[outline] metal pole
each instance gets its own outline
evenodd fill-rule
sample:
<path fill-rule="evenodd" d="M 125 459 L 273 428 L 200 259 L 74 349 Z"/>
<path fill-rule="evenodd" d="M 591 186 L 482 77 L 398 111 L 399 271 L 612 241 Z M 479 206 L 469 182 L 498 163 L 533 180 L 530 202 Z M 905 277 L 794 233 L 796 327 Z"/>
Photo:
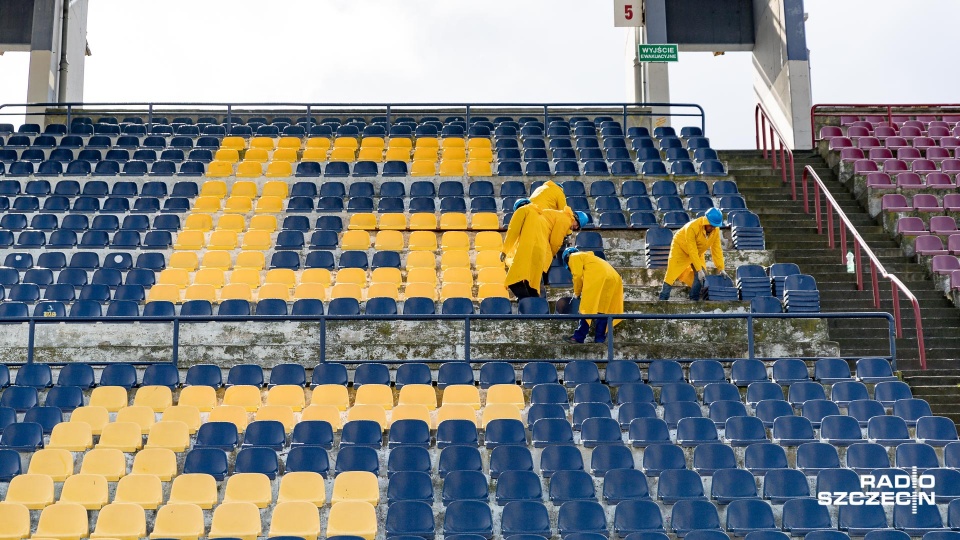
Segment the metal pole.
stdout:
<path fill-rule="evenodd" d="M 72 134 L 72 106 L 67 104 L 66 111 L 66 119 L 67 133 L 68 135 Z"/>
<path fill-rule="evenodd" d="M 29 364 L 34 362 L 35 334 L 35 321 L 31 318 L 28 324 L 28 332 L 27 363 Z"/>
<path fill-rule="evenodd" d="M 325 363 L 326 333 L 326 317 L 320 319 L 320 363 Z"/>
<path fill-rule="evenodd" d="M 306 108 L 307 124 L 307 135 L 309 138 L 309 133 L 312 127 L 312 109 L 311 105 L 308 104 Z"/>
<path fill-rule="evenodd" d="M 862 291 L 864 287 L 862 267 L 861 254 L 861 248 L 859 242 L 854 242 L 854 256 L 856 265 L 857 279 L 857 289 Z M 876 284 L 873 285 L 876 287 Z"/>
<path fill-rule="evenodd" d="M 828 204 L 824 206 L 826 206 L 827 216 L 826 215 L 827 223 L 828 244 L 831 249 L 835 247 L 836 243 L 835 241 L 833 221 L 833 206 Z"/>
<path fill-rule="evenodd" d="M 608 362 L 612 362 L 614 359 L 614 346 L 613 329 L 614 329 L 612 316 L 607 316 L 607 350 Z"/>
<path fill-rule="evenodd" d="M 628 108 L 626 104 L 623 105 L 622 122 L 622 127 L 624 134 L 625 134 L 628 128 Z"/>
<path fill-rule="evenodd" d="M 470 350 L 471 346 L 471 320 L 469 316 L 465 316 L 464 321 L 464 360 L 469 363 L 471 360 L 471 354 Z"/>
<path fill-rule="evenodd" d="M 153 104 L 151 103 L 152 104 L 148 104 L 147 126 L 146 126 L 148 133 L 152 130 L 153 110 Z"/>
<path fill-rule="evenodd" d="M 872 284 L 874 296 L 874 302 L 875 308 L 880 308 L 880 296 L 878 282 L 877 269 L 876 264 L 871 258 L 871 274 Z"/>
<path fill-rule="evenodd" d="M 171 360 L 174 365 L 179 365 L 179 351 L 180 329 L 180 322 L 179 318 L 175 318 L 173 322 L 174 323 L 173 330 L 173 342 L 172 349 Z"/>
<path fill-rule="evenodd" d="M 845 224 L 842 218 L 839 222 L 840 250 L 841 262 L 845 262 L 847 250 L 846 233 Z"/>
<path fill-rule="evenodd" d="M 470 109 L 471 107 L 468 103 L 465 108 L 466 110 L 465 121 L 466 119 L 466 125 L 469 135 L 470 121 Z"/>
<path fill-rule="evenodd" d="M 548 108 L 549 106 L 545 104 L 543 107 L 544 113 L 544 131 L 546 131 L 546 129 L 549 124 Z"/>
<path fill-rule="evenodd" d="M 391 119 L 391 105 L 388 104 L 386 107 L 386 121 L 388 125 L 388 126 L 392 124 Z"/>
<path fill-rule="evenodd" d="M 232 125 L 232 105 L 227 104 L 227 112 L 226 123 L 228 128 L 227 133 L 228 136 L 229 134 L 230 128 Z"/>
<path fill-rule="evenodd" d="M 898 290 L 896 284 L 891 279 L 891 283 L 893 308 L 896 326 L 896 337 L 902 337 L 902 323 Z"/>
<path fill-rule="evenodd" d="M 889 330 L 889 343 L 892 367 L 893 371 L 897 371 L 896 352 L 896 335 L 893 326 L 895 322 L 888 320 Z M 923 350 L 920 355 L 921 360 L 922 368 L 925 369 L 925 364 L 923 356 Z"/>
<path fill-rule="evenodd" d="M 747 315 L 747 328 L 748 350 L 748 358 L 751 359 L 755 358 L 754 327 L 754 319 L 752 315 Z"/>

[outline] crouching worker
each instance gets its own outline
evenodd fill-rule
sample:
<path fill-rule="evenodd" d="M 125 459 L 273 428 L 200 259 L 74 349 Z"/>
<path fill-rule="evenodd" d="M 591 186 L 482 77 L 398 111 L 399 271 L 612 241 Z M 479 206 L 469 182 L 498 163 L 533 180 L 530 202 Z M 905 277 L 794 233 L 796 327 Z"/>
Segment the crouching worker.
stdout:
<path fill-rule="evenodd" d="M 520 199 L 515 203 L 513 216 L 510 221 L 500 256 L 501 260 L 507 262 L 509 267 L 504 284 L 519 299 L 539 296 L 544 269 L 549 267 L 551 255 L 548 239 L 548 226 L 540 208 L 528 199 Z"/>
<path fill-rule="evenodd" d="M 682 284 L 690 287 L 689 299 L 696 301 L 701 300 L 701 292 L 705 279 L 705 254 L 708 249 L 719 274 L 724 272 L 725 264 L 720 240 L 721 234 L 719 229 L 723 223 L 723 215 L 719 209 L 711 208 L 703 216 L 691 221 L 678 230 L 672 240 L 666 273 L 659 300 L 668 301 L 673 287 Z"/>
<path fill-rule="evenodd" d="M 608 262 L 591 252 L 580 252 L 575 246 L 564 250 L 562 257 L 564 264 L 571 272 L 574 286 L 574 295 L 580 298 L 580 313 L 586 315 L 623 314 L 624 292 L 622 278 Z M 577 330 L 566 341 L 573 343 L 584 343 L 590 329 L 591 321 L 587 319 L 581 319 Z M 606 342 L 608 319 L 599 316 L 596 320 L 594 343 L 602 343 Z M 621 320 L 614 320 L 612 324 L 617 325 Z"/>

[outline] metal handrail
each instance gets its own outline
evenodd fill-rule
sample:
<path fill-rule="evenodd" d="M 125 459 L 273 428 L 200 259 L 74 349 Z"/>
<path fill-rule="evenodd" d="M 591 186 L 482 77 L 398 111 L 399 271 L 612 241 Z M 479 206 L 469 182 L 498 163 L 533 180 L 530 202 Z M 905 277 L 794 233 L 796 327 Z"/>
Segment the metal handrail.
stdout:
<path fill-rule="evenodd" d="M 960 104 L 816 104 L 811 107 L 810 117 L 811 121 L 811 140 L 813 147 L 820 140 L 818 130 L 816 129 L 815 118 L 819 116 L 823 117 L 842 116 L 846 114 L 882 114 L 886 114 L 888 122 L 892 122 L 895 109 L 910 109 L 903 112 L 914 115 L 919 114 L 943 115 L 948 113 L 936 109 L 951 108 L 958 109 L 948 114 L 960 115 Z M 856 111 L 852 110 L 845 114 L 842 110 L 825 113 L 818 112 L 818 109 L 870 109 L 874 111 Z"/>
<path fill-rule="evenodd" d="M 926 355 L 919 302 L 913 293 L 893 274 L 886 271 L 882 264 L 841 208 L 812 166 L 807 165 L 803 171 L 802 178 L 805 213 L 809 213 L 807 182 L 808 178 L 813 178 L 814 203 L 818 234 L 823 234 L 822 215 L 820 203 L 821 190 L 827 202 L 826 211 L 828 246 L 833 249 L 836 245 L 834 230 L 833 214 L 835 210 L 839 219 L 839 232 L 841 261 L 845 261 L 847 250 L 846 232 L 849 231 L 855 241 L 853 246 L 856 269 L 857 290 L 864 290 L 864 283 L 862 269 L 861 252 L 865 253 L 870 262 L 874 307 L 880 309 L 880 293 L 878 283 L 878 272 L 890 281 L 896 332 L 896 337 L 902 337 L 902 320 L 898 290 L 903 293 L 912 304 L 915 319 L 919 358 L 921 369 L 926 370 Z"/>
<path fill-rule="evenodd" d="M 791 196 L 793 200 L 797 200 L 796 180 L 793 151 L 785 143 L 785 139 L 762 105 L 758 103 L 755 109 L 755 127 L 756 149 L 761 150 L 762 141 L 762 158 L 767 159 L 767 130 L 766 125 L 769 121 L 771 167 L 775 172 L 779 167 L 782 177 L 782 183 L 787 183 L 787 170 L 785 157 L 789 157 L 789 172 L 791 188 Z M 778 168 L 777 151 L 776 145 L 779 144 L 780 159 Z"/>

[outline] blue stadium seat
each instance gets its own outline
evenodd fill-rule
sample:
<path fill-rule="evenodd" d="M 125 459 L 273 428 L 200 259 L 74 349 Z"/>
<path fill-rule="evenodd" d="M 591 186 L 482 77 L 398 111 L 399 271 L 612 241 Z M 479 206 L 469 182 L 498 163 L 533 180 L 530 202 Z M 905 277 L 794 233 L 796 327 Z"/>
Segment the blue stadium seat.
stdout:
<path fill-rule="evenodd" d="M 695 386 L 685 382 L 663 382 L 661 387 L 661 391 L 659 399 L 662 405 L 679 402 L 698 402 Z M 656 382 L 650 382 L 651 386 L 657 386 Z"/>
<path fill-rule="evenodd" d="M 296 446 L 321 446 L 328 449 L 332 448 L 333 440 L 333 431 L 331 426 L 328 422 L 316 420 L 305 420 L 297 423 L 294 427 L 291 437 L 291 447 Z"/>
<path fill-rule="evenodd" d="M 482 471 L 482 463 L 479 450 L 475 445 L 454 445 L 442 448 L 438 461 L 438 472 L 441 478 L 446 478 L 447 475 L 455 471 L 473 471 L 478 472 Z M 395 452 L 400 449 L 392 451 Z"/>
<path fill-rule="evenodd" d="M 874 399 L 878 401 L 886 407 L 890 407 L 894 405 L 897 400 L 913 398 L 912 393 L 908 385 L 901 381 L 884 381 L 876 384 L 874 388 Z"/>
<path fill-rule="evenodd" d="M 463 362 L 447 362 L 440 365 L 438 370 L 437 383 L 438 387 L 442 389 L 449 385 L 474 385 L 474 379 L 473 371 L 469 363 Z"/>
<path fill-rule="evenodd" d="M 773 430 L 772 435 L 773 441 L 784 446 L 798 446 L 803 443 L 812 441 L 814 437 L 813 425 L 807 418 L 796 416 L 783 416 L 775 419 L 773 423 Z"/>
<path fill-rule="evenodd" d="M 276 451 L 282 450 L 286 443 L 285 428 L 281 422 L 274 420 L 259 420 L 250 423 L 245 431 L 242 447 L 249 447 L 253 446 L 270 448 Z"/>
<path fill-rule="evenodd" d="M 396 315 L 398 312 L 397 307 L 397 303 L 394 299 L 385 297 L 374 297 L 367 300 L 365 307 L 365 314 L 370 315 Z"/>
<path fill-rule="evenodd" d="M 179 372 L 175 364 L 154 364 L 146 367 L 141 384 L 144 386 L 165 386 L 172 389 L 179 387 L 180 383 Z"/>
<path fill-rule="evenodd" d="M 341 431 L 341 448 L 348 446 L 365 446 L 379 449 L 382 445 L 382 429 L 378 422 L 370 420 L 352 420 L 344 424 Z"/>
<path fill-rule="evenodd" d="M 610 393 L 610 387 L 598 382 L 584 382 L 575 386 L 573 399 L 574 403 L 600 403 L 608 406 L 612 406 L 612 401 Z"/>
<path fill-rule="evenodd" d="M 493 536 L 493 522 L 490 509 L 486 502 L 471 500 L 462 500 L 452 502 L 447 506 L 444 518 L 444 536 L 456 534 L 477 534 L 488 539 Z"/>
<path fill-rule="evenodd" d="M 43 405 L 50 407 L 55 407 L 64 412 L 70 412 L 83 405 L 83 392 L 81 388 L 76 386 L 57 386 L 48 391 Z"/>
<path fill-rule="evenodd" d="M 182 303 L 180 314 L 182 316 L 206 316 L 208 317 L 213 315 L 213 308 L 211 302 L 204 300 L 192 300 Z"/>
<path fill-rule="evenodd" d="M 354 373 L 353 387 L 358 387 L 367 384 L 390 385 L 390 376 L 389 369 L 386 365 L 377 363 L 366 363 L 358 365 Z"/>
<path fill-rule="evenodd" d="M 693 447 L 705 443 L 718 442 L 719 436 L 714 421 L 708 418 L 683 418 L 678 421 L 676 438 L 679 445 L 686 447 Z"/>
<path fill-rule="evenodd" d="M 487 424 L 485 430 L 485 446 L 488 448 L 494 448 L 501 445 L 526 445 L 526 434 L 523 423 L 519 420 L 513 419 L 494 419 Z"/>
<path fill-rule="evenodd" d="M 329 457 L 326 449 L 318 445 L 303 445 L 291 447 L 285 462 L 285 472 L 315 472 L 326 477 L 329 470 Z M 364 447 L 349 447 L 342 450 L 343 467 L 358 466 L 356 451 L 366 452 L 374 450 Z M 377 463 L 367 461 L 366 465 L 374 467 L 371 472 L 377 473 Z M 341 466 L 338 459 L 337 467 Z M 369 454 L 365 454 L 368 459 Z"/>
<path fill-rule="evenodd" d="M 324 310 L 322 301 L 317 299 L 300 299 L 293 303 L 290 314 L 296 316 L 318 316 L 323 315 Z"/>
<path fill-rule="evenodd" d="M 695 471 L 684 469 L 669 469 L 663 471 L 660 475 L 658 483 L 657 499 L 661 500 L 668 504 L 672 504 L 680 500 L 689 499 L 704 499 L 704 490 L 700 475 Z M 715 487 L 718 482 L 722 483 L 722 479 L 715 474 L 713 480 Z"/>
<path fill-rule="evenodd" d="M 622 469 L 610 469 L 604 477 L 602 494 L 604 501 L 608 504 L 616 504 L 625 500 L 650 499 L 647 478 L 640 470 L 620 468 Z"/>
<path fill-rule="evenodd" d="M 769 504 L 764 501 L 756 499 L 739 499 L 732 502 L 728 505 L 726 515 L 726 529 L 728 533 L 732 533 L 736 536 L 745 536 L 749 533 L 756 531 L 778 531 L 772 509 Z"/>
<path fill-rule="evenodd" d="M 897 446 L 895 452 L 895 466 L 907 470 L 916 467 L 920 470 L 932 469 L 940 467 L 939 459 L 933 447 L 923 443 L 904 443 Z"/>
<path fill-rule="evenodd" d="M 590 466 L 591 473 L 596 477 L 604 477 L 608 471 L 618 469 L 632 469 L 634 465 L 632 453 L 628 447 L 618 444 L 607 444 L 598 446 L 592 451 Z"/>
<path fill-rule="evenodd" d="M 840 447 L 849 445 L 863 440 L 861 435 L 859 423 L 856 418 L 845 415 L 831 415 L 823 418 L 820 425 L 820 439 L 832 445 Z"/>
<path fill-rule="evenodd" d="M 920 417 L 934 416 L 930 406 L 926 400 L 915 398 L 909 398 L 907 399 L 900 399 L 894 402 L 892 414 L 900 417 L 906 422 L 909 427 L 914 427 Z"/>
<path fill-rule="evenodd" d="M 705 404 L 710 404 L 717 401 L 739 401 L 740 397 L 739 391 L 737 387 L 731 383 L 723 382 L 717 383 L 709 383 L 704 386 L 702 402 Z"/>
<path fill-rule="evenodd" d="M 564 369 L 564 385 L 568 387 L 575 387 L 580 384 L 585 383 L 600 383 L 600 375 L 596 364 L 592 361 L 580 360 L 574 360 L 567 363 Z"/>
<path fill-rule="evenodd" d="M 902 418 L 895 416 L 876 416 L 867 421 L 867 438 L 883 446 L 896 446 L 905 442 L 911 442 L 911 439 L 906 422 Z"/>
<path fill-rule="evenodd" d="M 9 482 L 15 477 L 22 473 L 20 456 L 15 450 L 7 449 L 0 449 L 0 482 Z"/>
<path fill-rule="evenodd" d="M 703 500 L 683 500 L 678 502 L 672 507 L 671 520 L 671 531 L 684 538 L 690 533 L 696 531 L 720 531 L 719 515 L 716 508 L 711 502 Z M 699 535 L 692 535 L 689 540 L 700 539 Z"/>
<path fill-rule="evenodd" d="M 407 363 L 399 365 L 395 375 L 396 379 L 395 384 L 397 388 L 401 388 L 405 385 L 410 384 L 424 384 L 428 385 L 432 384 L 432 375 L 429 366 L 423 363 Z"/>
<path fill-rule="evenodd" d="M 763 498 L 770 500 L 775 504 L 782 504 L 789 500 L 799 498 L 810 497 L 810 493 L 806 478 L 803 472 L 792 469 L 774 469 L 766 472 L 764 476 Z"/>
<path fill-rule="evenodd" d="M 846 454 L 846 467 L 852 469 L 858 473 L 865 473 L 875 469 L 889 467 L 890 463 L 889 457 L 886 449 L 879 444 L 866 442 L 852 444 L 848 448 Z"/>
<path fill-rule="evenodd" d="M 466 420 L 452 419 L 454 420 L 444 420 L 437 426 L 436 437 L 437 447 L 442 449 L 449 446 L 462 445 L 477 445 L 479 439 L 476 426 L 473 422 Z"/>
<path fill-rule="evenodd" d="M 623 444 L 619 423 L 615 420 L 611 418 L 601 418 L 595 417 L 585 419 L 581 428 L 581 440 L 583 445 L 588 448 L 592 448 L 600 445 L 611 444 Z"/>
<path fill-rule="evenodd" d="M 430 447 L 430 432 L 429 425 L 425 422 L 421 420 L 409 419 L 403 419 L 395 421 L 391 424 L 389 434 L 389 447 L 393 448 L 406 445 L 414 445 L 426 447 Z"/>
<path fill-rule="evenodd" d="M 582 423 L 586 420 L 592 418 L 611 418 L 611 409 L 609 404 L 596 402 L 584 402 L 575 404 L 573 412 L 573 420 L 572 422 L 574 430 L 581 430 Z"/>
<path fill-rule="evenodd" d="M 533 463 L 530 451 L 526 446 L 520 446 L 502 445 L 494 448 L 490 453 L 490 467 L 489 469 L 491 478 L 496 479 L 503 473 L 509 471 L 533 471 Z M 473 463 L 473 454 L 470 452 L 470 462 Z M 462 447 L 448 447 L 448 449 L 455 448 L 464 448 Z"/>
<path fill-rule="evenodd" d="M 215 421 L 202 424 L 197 432 L 195 446 L 199 448 L 202 447 L 217 448 L 227 451 L 232 451 L 236 449 L 240 443 L 238 430 L 236 425 L 230 422 L 217 422 Z"/>
<path fill-rule="evenodd" d="M 647 476 L 659 476 L 663 471 L 673 469 L 682 469 L 686 468 L 686 460 L 680 447 L 670 444 L 654 444 L 647 446 L 644 452 L 642 463 L 642 469 Z"/>
<path fill-rule="evenodd" d="M 20 452 L 33 452 L 43 446 L 43 428 L 39 423 L 33 422 L 22 422 L 7 426 L 0 435 L 0 449 L 5 449 L 14 450 Z"/>
<path fill-rule="evenodd" d="M 503 506 L 514 501 L 540 501 L 543 495 L 539 476 L 534 472 L 526 470 L 509 470 L 500 473 L 496 483 L 496 501 L 498 505 Z M 556 473 L 551 480 L 551 486 L 556 480 Z M 472 471 L 466 474 L 477 474 Z M 449 474 L 445 483 L 450 480 Z"/>
<path fill-rule="evenodd" d="M 550 518 L 546 508 L 541 501 L 513 501 L 505 504 L 501 519 L 501 535 L 505 538 L 509 537 L 518 540 L 524 540 L 532 538 L 542 538 L 551 536 Z M 463 535 L 458 535 L 458 538 L 463 538 Z"/>
<path fill-rule="evenodd" d="M 261 316 L 288 316 L 287 304 L 285 300 L 281 299 L 264 299 L 257 302 L 256 307 L 256 315 Z"/>
<path fill-rule="evenodd" d="M 764 427 L 768 429 L 772 428 L 774 419 L 781 416 L 789 416 L 794 414 L 793 408 L 789 403 L 782 399 L 765 399 L 755 403 L 755 416 L 762 421 Z"/>
<path fill-rule="evenodd" d="M 754 478 L 751 472 L 743 469 L 733 468 L 724 468 L 713 471 L 713 477 L 710 498 L 721 504 L 727 504 L 735 500 L 744 499 L 757 498 L 758 496 Z"/>
<path fill-rule="evenodd" d="M 841 380 L 833 384 L 831 388 L 831 400 L 835 402 L 842 407 L 849 406 L 850 402 L 857 400 L 864 400 L 869 399 L 869 395 L 866 386 L 862 383 L 858 381 L 846 380 Z"/>
<path fill-rule="evenodd" d="M 561 505 L 558 514 L 558 532 L 563 537 L 577 533 L 594 533 L 607 534 L 607 526 L 606 517 L 603 507 L 595 501 L 568 501 Z"/>
<path fill-rule="evenodd" d="M 273 449 L 264 447 L 247 447 L 240 450 L 236 456 L 235 473 L 258 473 L 263 474 L 272 480 L 276 477 L 279 471 L 279 461 L 276 453 Z"/>
<path fill-rule="evenodd" d="M 833 415 L 839 415 L 840 411 L 838 405 L 832 401 L 817 399 L 812 399 L 804 402 L 801 406 L 801 415 L 809 420 L 815 429 L 819 429 L 823 418 Z"/>
<path fill-rule="evenodd" d="M 747 388 L 746 401 L 748 405 L 754 406 L 761 401 L 766 400 L 784 400 L 783 388 L 775 383 L 764 381 L 752 382 Z"/>
<path fill-rule="evenodd" d="M 701 475 L 711 475 L 722 469 L 736 468 L 736 459 L 730 446 L 724 445 L 713 445 L 709 444 L 699 446 L 695 448 L 693 458 L 693 468 L 698 471 Z"/>
<path fill-rule="evenodd" d="M 388 508 L 384 524 L 388 538 L 407 538 L 411 537 L 433 539 L 435 529 L 433 511 L 430 505 L 423 501 L 415 500 L 397 500 L 391 502 Z M 418 485 L 411 482 L 403 487 L 409 490 Z"/>
<path fill-rule="evenodd" d="M 876 505 L 864 505 L 860 506 L 841 506 L 839 510 L 838 519 L 838 528 L 842 531 L 846 532 L 852 536 L 860 536 L 875 530 L 887 528 L 887 520 L 882 506 Z"/>
<path fill-rule="evenodd" d="M 185 459 L 183 467 L 183 474 L 199 473 L 212 475 L 216 480 L 221 481 L 225 480 L 228 469 L 227 455 L 225 451 L 217 448 L 195 448 L 187 453 Z"/>
<path fill-rule="evenodd" d="M 529 362 L 524 365 L 521 376 L 522 385 L 526 388 L 533 388 L 535 385 L 545 383 L 557 383 L 559 379 L 556 367 L 552 363 L 546 362 Z"/>
<path fill-rule="evenodd" d="M 262 366 L 251 364 L 242 364 L 233 366 L 229 369 L 226 386 L 243 385 L 261 387 L 265 386 L 265 381 Z"/>
<path fill-rule="evenodd" d="M 556 445 L 545 447 L 541 454 L 540 469 L 541 475 L 547 478 L 551 477 L 556 471 L 563 470 L 584 470 L 584 465 L 579 448 L 570 444 Z"/>
<path fill-rule="evenodd" d="M 36 388 L 45 388 L 53 386 L 52 372 L 49 365 L 38 363 L 29 363 L 20 367 L 16 374 L 15 384 L 18 386 L 26 386 Z"/>
<path fill-rule="evenodd" d="M 63 421 L 63 416 L 62 412 L 58 407 L 48 406 L 35 406 L 26 411 L 23 418 L 23 423 L 36 423 L 40 425 L 45 435 L 49 435 L 55 426 Z"/>
<path fill-rule="evenodd" d="M 783 385 L 790 385 L 796 382 L 809 381 L 806 364 L 801 360 L 797 358 L 780 358 L 774 362 L 772 369 L 772 380 L 777 383 Z"/>
<path fill-rule="evenodd" d="M 770 443 L 755 443 L 746 447 L 744 455 L 744 467 L 752 472 L 756 475 L 763 474 L 772 469 L 780 469 L 788 467 L 786 455 L 784 448 L 778 444 Z"/>
<path fill-rule="evenodd" d="M 486 478 L 481 472 L 470 470 L 456 470 L 450 472 L 444 477 L 441 498 L 444 505 L 448 505 L 456 501 L 483 501 L 485 504 L 488 498 L 489 489 Z M 499 478 L 503 479 L 504 474 Z"/>
<path fill-rule="evenodd" d="M 391 450 L 388 457 L 388 476 L 392 476 L 397 473 L 406 471 L 423 473 L 428 475 L 432 472 L 432 467 L 429 452 L 426 448 L 414 446 L 400 446 Z"/>
<path fill-rule="evenodd" d="M 311 384 L 315 386 L 326 384 L 334 384 L 346 386 L 348 383 L 348 378 L 346 366 L 342 364 L 326 362 L 316 365 L 313 370 Z"/>
<path fill-rule="evenodd" d="M 956 425 L 950 419 L 939 416 L 931 416 L 918 419 L 916 425 L 916 437 L 919 442 L 923 442 L 932 446 L 945 446 L 953 442 L 958 440 Z"/>
<path fill-rule="evenodd" d="M 870 357 L 872 358 L 862 358 L 856 361 L 856 378 L 862 382 L 867 383 L 878 383 L 886 381 L 897 381 L 897 378 L 893 375 L 891 366 L 888 360 L 881 358 Z"/>
<path fill-rule="evenodd" d="M 702 411 L 699 404 L 693 401 L 677 401 L 668 403 L 663 406 L 663 418 L 671 429 L 676 429 L 677 425 L 681 419 L 691 417 L 698 417 L 702 416 Z"/>

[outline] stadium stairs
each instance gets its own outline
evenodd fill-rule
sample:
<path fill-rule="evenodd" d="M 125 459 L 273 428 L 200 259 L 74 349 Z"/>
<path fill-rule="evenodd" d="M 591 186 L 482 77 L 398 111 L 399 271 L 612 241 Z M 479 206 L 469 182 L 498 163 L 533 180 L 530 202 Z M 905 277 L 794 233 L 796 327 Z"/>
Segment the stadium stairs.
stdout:
<path fill-rule="evenodd" d="M 927 371 L 920 371 L 913 312 L 902 297 L 903 337 L 897 340 L 897 366 L 903 378 L 913 389 L 915 396 L 928 400 L 935 413 L 960 421 L 960 407 L 956 399 L 956 389 L 960 379 L 960 368 L 957 364 L 957 352 L 960 348 L 960 313 L 935 287 L 926 269 L 904 255 L 899 245 L 838 180 L 834 172 L 818 154 L 798 152 L 795 156 L 798 197 L 802 197 L 800 179 L 805 166 L 812 166 L 888 271 L 895 273 L 920 301 L 927 358 Z M 729 151 L 720 153 L 721 159 L 727 162 L 749 207 L 760 216 L 765 228 L 767 248 L 773 251 L 777 260 L 796 262 L 804 272 L 814 276 L 821 291 L 823 311 L 876 311 L 873 305 L 869 264 L 863 264 L 865 290 L 857 292 L 854 276 L 848 273 L 838 249 L 828 249 L 826 236 L 817 235 L 814 213 L 805 214 L 801 202 L 791 200 L 789 185 L 782 184 L 780 172 L 771 170 L 768 159 L 762 158 L 759 151 Z M 853 323 L 849 321 L 830 321 L 829 326 L 830 339 L 839 343 L 841 357 L 888 353 L 885 323 L 864 320 Z M 888 281 L 881 279 L 881 311 L 892 312 Z"/>

